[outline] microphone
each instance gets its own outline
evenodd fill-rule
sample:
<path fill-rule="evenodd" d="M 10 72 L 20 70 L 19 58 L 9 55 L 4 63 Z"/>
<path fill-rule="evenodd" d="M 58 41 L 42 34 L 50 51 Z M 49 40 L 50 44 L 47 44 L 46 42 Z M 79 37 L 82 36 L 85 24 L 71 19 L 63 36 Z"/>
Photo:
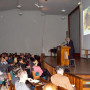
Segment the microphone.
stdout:
<path fill-rule="evenodd" d="M 65 45 L 65 42 L 62 42 L 61 45 Z"/>

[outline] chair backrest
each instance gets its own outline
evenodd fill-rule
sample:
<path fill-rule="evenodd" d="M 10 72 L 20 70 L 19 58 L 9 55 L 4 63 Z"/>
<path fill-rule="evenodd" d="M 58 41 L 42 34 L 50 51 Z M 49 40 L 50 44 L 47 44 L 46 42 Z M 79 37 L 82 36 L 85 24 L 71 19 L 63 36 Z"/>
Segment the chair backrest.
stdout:
<path fill-rule="evenodd" d="M 9 71 L 8 74 L 8 80 L 11 81 L 12 79 L 11 80 L 11 75 Z"/>
<path fill-rule="evenodd" d="M 35 72 L 33 70 L 32 73 L 33 79 L 39 79 L 40 77 L 41 76 L 36 76 Z"/>
<path fill-rule="evenodd" d="M 10 72 L 8 72 L 8 78 L 10 86 L 10 90 L 15 90 L 15 86 L 11 83 L 11 79 L 12 80 Z"/>

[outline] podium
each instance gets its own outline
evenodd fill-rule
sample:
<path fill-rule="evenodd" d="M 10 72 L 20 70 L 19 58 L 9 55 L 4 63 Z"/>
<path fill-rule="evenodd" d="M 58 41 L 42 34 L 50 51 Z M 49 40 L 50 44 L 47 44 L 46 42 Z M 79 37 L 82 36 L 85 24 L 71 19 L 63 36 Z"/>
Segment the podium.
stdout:
<path fill-rule="evenodd" d="M 58 46 L 57 49 L 57 65 L 60 65 L 65 66 L 63 65 L 68 66 L 69 64 L 68 56 L 69 54 L 69 49 L 72 47 L 64 46 Z"/>

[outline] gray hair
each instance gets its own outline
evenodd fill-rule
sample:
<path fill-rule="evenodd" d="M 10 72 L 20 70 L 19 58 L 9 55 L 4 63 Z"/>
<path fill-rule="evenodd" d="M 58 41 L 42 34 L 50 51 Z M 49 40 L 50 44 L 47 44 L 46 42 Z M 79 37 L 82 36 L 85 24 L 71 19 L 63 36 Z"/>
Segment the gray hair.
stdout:
<path fill-rule="evenodd" d="M 58 71 L 58 70 L 62 69 L 64 72 L 65 68 L 64 66 L 56 66 L 55 69 L 57 73 Z"/>

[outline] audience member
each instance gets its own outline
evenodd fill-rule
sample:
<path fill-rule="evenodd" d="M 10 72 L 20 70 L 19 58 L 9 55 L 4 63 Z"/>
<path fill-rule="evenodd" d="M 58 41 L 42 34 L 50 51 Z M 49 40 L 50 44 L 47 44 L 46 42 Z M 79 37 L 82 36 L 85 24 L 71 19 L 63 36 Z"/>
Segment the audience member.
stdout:
<path fill-rule="evenodd" d="M 66 69 L 62 66 L 58 66 L 54 69 L 56 69 L 57 74 L 56 74 L 52 76 L 51 77 L 51 81 L 54 85 L 62 87 L 68 90 L 74 90 L 74 89 L 70 83 L 69 79 L 67 79 L 69 78 L 63 75 L 64 73 L 64 69 Z"/>
<path fill-rule="evenodd" d="M 30 88 L 25 84 L 26 80 L 31 80 L 29 79 L 28 79 L 27 72 L 24 70 L 19 66 L 14 69 L 13 70 L 14 74 L 18 77 L 19 77 L 19 81 L 18 79 L 15 83 L 15 89 L 18 90 L 30 90 Z"/>
<path fill-rule="evenodd" d="M 33 61 L 34 64 L 32 68 L 33 68 L 32 74 L 33 72 L 33 78 L 35 79 L 39 79 L 43 72 L 41 68 L 40 67 L 39 65 L 38 67 L 38 61 L 37 60 Z"/>
<path fill-rule="evenodd" d="M 34 63 L 34 64 L 32 68 L 33 68 L 32 74 L 33 72 L 33 78 L 36 79 L 40 79 L 38 78 L 43 77 L 45 79 L 49 79 L 47 78 L 52 76 L 51 75 L 47 69 L 41 69 L 40 65 L 39 67 L 38 65 L 38 61 L 36 60 L 32 62 Z"/>
<path fill-rule="evenodd" d="M 1 57 L 0 64 L 0 71 L 5 72 L 7 72 L 7 67 L 8 69 L 9 65 L 5 58 L 6 57 Z"/>
<path fill-rule="evenodd" d="M 7 62 L 8 60 L 8 64 L 12 64 L 13 62 L 13 60 L 12 56 L 9 56 Z"/>

